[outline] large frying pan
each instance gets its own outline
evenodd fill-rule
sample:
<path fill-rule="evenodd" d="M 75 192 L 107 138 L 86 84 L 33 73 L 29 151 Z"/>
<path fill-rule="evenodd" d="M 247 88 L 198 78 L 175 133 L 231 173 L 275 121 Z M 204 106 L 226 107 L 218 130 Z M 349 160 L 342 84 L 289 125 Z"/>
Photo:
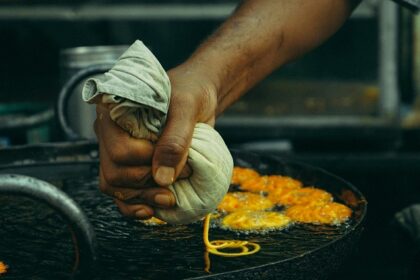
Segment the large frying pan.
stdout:
<path fill-rule="evenodd" d="M 97 241 L 97 267 L 90 267 L 98 279 L 253 279 L 325 279 L 345 260 L 360 237 L 366 213 L 366 201 L 362 194 L 349 183 L 323 170 L 303 164 L 274 157 L 265 157 L 240 151 L 231 151 L 236 165 L 254 168 L 264 174 L 282 174 L 300 179 L 307 185 L 315 185 L 332 193 L 337 201 L 344 203 L 353 209 L 353 215 L 348 224 L 339 227 L 329 226 L 295 225 L 286 231 L 261 235 L 249 234 L 238 238 L 260 242 L 262 250 L 255 255 L 238 258 L 224 258 L 210 255 L 211 266 L 209 274 L 204 271 L 205 257 L 202 239 L 202 223 L 185 226 L 166 226 L 152 227 L 121 216 L 110 198 L 103 195 L 97 189 L 97 170 L 98 164 L 96 143 L 69 143 L 17 148 L 0 151 L 0 174 L 10 173 L 31 176 L 54 184 L 74 199 L 86 214 L 94 229 Z M 0 219 L 2 223 L 0 230 L 0 260 L 7 262 L 11 269 L 4 279 L 21 279 L 22 276 L 37 279 L 56 279 L 71 275 L 73 244 L 66 239 L 67 225 L 53 212 L 49 212 L 16 196 L 0 194 Z M 212 227 L 210 235 L 210 239 L 226 239 L 237 238 L 237 234 Z M 19 238 L 20 234 L 29 234 L 36 231 L 35 237 L 29 240 Z M 39 251 L 42 247 L 43 253 L 33 258 L 30 252 Z M 53 244 L 61 244 L 58 248 L 54 248 Z"/>

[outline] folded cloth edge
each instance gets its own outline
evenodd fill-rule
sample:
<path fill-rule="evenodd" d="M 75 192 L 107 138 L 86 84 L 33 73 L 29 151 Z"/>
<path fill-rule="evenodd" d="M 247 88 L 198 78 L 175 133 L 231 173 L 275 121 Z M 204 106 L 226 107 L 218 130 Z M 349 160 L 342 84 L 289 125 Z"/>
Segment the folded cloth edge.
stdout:
<path fill-rule="evenodd" d="M 101 81 L 97 78 L 89 78 L 85 83 L 83 87 L 82 95 L 85 102 L 92 103 L 96 103 L 96 97 L 102 94 L 114 95 L 131 101 L 139 104 L 140 105 L 144 105 L 150 107 L 159 111 L 166 115 L 168 110 L 169 102 L 165 107 L 165 103 L 157 103 L 153 99 L 153 101 L 147 98 L 142 97 L 142 101 L 135 100 L 135 98 L 127 97 L 127 95 L 135 95 L 132 93 L 128 94 L 126 88 L 109 86 L 102 85 Z M 148 86 L 148 85 L 144 83 L 145 87 L 152 91 Z"/>
<path fill-rule="evenodd" d="M 124 107 L 133 109 L 137 108 L 138 114 L 142 115 L 143 123 L 155 134 L 159 134 L 166 121 L 166 117 L 169 107 L 171 92 L 170 80 L 165 71 L 160 63 L 150 50 L 140 41 L 136 40 L 120 57 L 114 66 L 106 73 L 89 78 L 83 86 L 82 95 L 83 100 L 88 103 L 107 103 L 112 103 L 116 104 L 110 113 L 112 119 L 117 122 L 116 116 L 122 116 L 116 113 L 115 111 Z M 155 121 L 151 122 L 149 117 L 143 114 L 146 107 L 149 110 L 156 110 L 156 114 L 151 114 L 156 118 L 158 115 L 158 123 Z M 108 96 L 112 98 L 104 98 Z"/>

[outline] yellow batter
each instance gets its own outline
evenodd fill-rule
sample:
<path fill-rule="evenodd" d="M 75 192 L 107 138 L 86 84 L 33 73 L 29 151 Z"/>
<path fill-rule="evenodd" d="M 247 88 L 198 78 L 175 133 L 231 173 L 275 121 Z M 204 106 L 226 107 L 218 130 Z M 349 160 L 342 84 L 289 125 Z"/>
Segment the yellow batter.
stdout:
<path fill-rule="evenodd" d="M 296 205 L 291 207 L 286 210 L 285 214 L 294 221 L 304 223 L 319 224 L 323 224 L 338 225 L 348 220 L 351 216 L 352 210 L 346 206 L 342 204 L 334 202 L 330 202 L 323 204 L 318 204 Z"/>
<path fill-rule="evenodd" d="M 248 168 L 239 167 L 235 167 L 234 166 L 233 171 L 231 182 L 233 184 L 239 185 L 246 181 L 254 178 L 258 178 L 260 176 L 258 172 L 252 169 Z"/>
<path fill-rule="evenodd" d="M 219 211 L 226 212 L 232 212 L 240 210 L 265 210 L 270 209 L 274 207 L 274 203 L 267 198 L 261 195 L 247 192 L 231 192 L 226 194 L 222 201 L 217 208 Z"/>
<path fill-rule="evenodd" d="M 330 202 L 334 199 L 331 194 L 323 190 L 311 187 L 306 187 L 298 189 L 291 190 L 287 190 L 281 189 L 275 190 L 269 193 L 268 198 L 274 203 L 279 205 L 288 206 L 310 204 L 325 203 Z"/>
<path fill-rule="evenodd" d="M 159 219 L 155 217 L 152 217 L 152 218 L 145 220 L 140 220 L 140 222 L 142 222 L 144 224 L 152 226 L 160 225 L 164 225 L 168 224 L 166 222 Z"/>
<path fill-rule="evenodd" d="M 260 231 L 267 230 L 280 229 L 284 228 L 290 224 L 291 220 L 290 218 L 278 212 L 254 211 L 246 210 L 242 210 L 230 214 L 223 218 L 222 223 L 222 227 L 234 230 L 249 231 Z"/>
<path fill-rule="evenodd" d="M 252 192 L 270 192 L 277 189 L 295 189 L 300 188 L 303 186 L 301 182 L 292 178 L 287 176 L 273 175 L 267 176 L 262 176 L 250 179 L 243 182 L 240 186 L 241 189 Z"/>

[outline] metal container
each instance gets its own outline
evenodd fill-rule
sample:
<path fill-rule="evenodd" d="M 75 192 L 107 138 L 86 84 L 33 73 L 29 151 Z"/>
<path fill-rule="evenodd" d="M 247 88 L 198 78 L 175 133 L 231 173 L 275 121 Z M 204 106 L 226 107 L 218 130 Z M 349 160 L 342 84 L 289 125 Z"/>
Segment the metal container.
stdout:
<path fill-rule="evenodd" d="M 96 115 L 94 106 L 90 106 L 83 101 L 81 97 L 82 88 L 85 80 L 95 75 L 103 73 L 110 68 L 128 47 L 125 45 L 118 45 L 114 46 L 88 46 L 65 49 L 60 52 L 60 78 L 63 89 L 59 95 L 66 94 L 65 102 L 58 107 L 63 110 L 62 115 L 66 124 L 73 132 L 73 138 L 79 138 L 91 139 L 96 138 L 93 129 L 93 125 Z M 77 84 L 69 85 L 71 78 L 78 75 Z M 79 77 L 82 70 L 97 68 L 97 71 L 85 71 L 83 76 Z M 69 136 L 65 129 L 63 129 L 66 137 L 69 138 Z M 60 118 L 61 127 L 63 128 L 63 122 Z"/>

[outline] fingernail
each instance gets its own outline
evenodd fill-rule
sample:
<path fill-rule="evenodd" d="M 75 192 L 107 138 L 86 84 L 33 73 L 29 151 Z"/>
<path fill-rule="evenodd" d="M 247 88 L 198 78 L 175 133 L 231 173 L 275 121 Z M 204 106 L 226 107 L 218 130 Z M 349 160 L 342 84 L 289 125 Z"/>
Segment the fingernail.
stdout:
<path fill-rule="evenodd" d="M 172 199 L 169 195 L 161 194 L 157 194 L 154 198 L 156 204 L 161 205 L 159 206 L 164 206 L 168 207 L 172 206 L 173 202 L 172 203 Z"/>
<path fill-rule="evenodd" d="M 163 186 L 167 186 L 173 183 L 174 179 L 174 176 L 175 172 L 174 168 L 165 166 L 159 166 L 156 173 L 155 179 L 158 184 Z"/>
<path fill-rule="evenodd" d="M 145 209 L 142 209 L 138 210 L 135 214 L 136 217 L 141 219 L 149 217 L 150 215 Z"/>

